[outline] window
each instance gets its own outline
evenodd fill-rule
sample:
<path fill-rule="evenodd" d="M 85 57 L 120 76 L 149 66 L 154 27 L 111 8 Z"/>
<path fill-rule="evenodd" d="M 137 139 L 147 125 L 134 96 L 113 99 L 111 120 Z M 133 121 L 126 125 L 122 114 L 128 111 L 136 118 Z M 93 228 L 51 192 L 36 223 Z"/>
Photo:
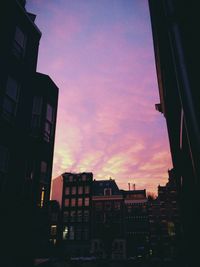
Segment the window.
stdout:
<path fill-rule="evenodd" d="M 87 177 L 84 173 L 82 176 L 82 181 L 86 181 L 87 179 Z"/>
<path fill-rule="evenodd" d="M 121 205 L 120 202 L 114 202 L 114 207 L 116 210 L 120 210 Z"/>
<path fill-rule="evenodd" d="M 48 142 L 49 142 L 52 136 L 53 132 L 54 115 L 53 107 L 49 104 L 47 104 L 46 111 L 46 117 L 44 129 L 44 139 Z"/>
<path fill-rule="evenodd" d="M 69 195 L 69 187 L 65 187 L 65 195 Z"/>
<path fill-rule="evenodd" d="M 18 57 L 19 58 L 23 58 L 25 54 L 26 40 L 27 39 L 23 31 L 17 26 L 15 32 L 14 42 L 13 47 L 13 51 L 14 55 Z"/>
<path fill-rule="evenodd" d="M 84 215 L 83 219 L 84 217 L 84 222 L 88 222 L 89 220 L 89 211 L 88 210 L 84 210 Z"/>
<path fill-rule="evenodd" d="M 77 226 L 76 231 L 76 240 L 81 240 L 81 236 L 82 230 L 80 226 Z"/>
<path fill-rule="evenodd" d="M 6 173 L 8 168 L 8 164 L 9 156 L 8 149 L 6 147 L 2 146 L 0 146 L 0 172 L 2 172 Z"/>
<path fill-rule="evenodd" d="M 3 102 L 3 115 L 7 120 L 11 121 L 16 114 L 19 95 L 20 86 L 19 84 L 15 79 L 10 76 L 8 76 L 5 95 Z"/>
<path fill-rule="evenodd" d="M 80 208 L 83 204 L 83 199 L 82 198 L 78 198 L 78 205 Z"/>
<path fill-rule="evenodd" d="M 47 162 L 43 161 L 41 161 L 40 172 L 41 170 L 41 181 L 47 183 L 48 182 L 47 167 Z"/>
<path fill-rule="evenodd" d="M 84 228 L 83 231 L 83 240 L 88 240 L 89 238 L 89 229 L 88 228 Z"/>
<path fill-rule="evenodd" d="M 70 215 L 71 221 L 71 222 L 75 222 L 76 220 L 76 212 L 75 211 L 71 211 L 71 217 Z"/>
<path fill-rule="evenodd" d="M 104 195 L 108 196 L 112 195 L 112 189 L 110 188 L 105 188 L 104 191 Z"/>
<path fill-rule="evenodd" d="M 66 240 L 68 238 L 68 234 L 69 230 L 67 226 L 65 226 L 63 230 L 63 240 Z"/>
<path fill-rule="evenodd" d="M 43 207 L 44 206 L 45 194 L 45 189 L 46 188 L 42 187 L 40 201 L 40 207 Z"/>
<path fill-rule="evenodd" d="M 89 198 L 85 198 L 85 206 L 89 206 Z"/>
<path fill-rule="evenodd" d="M 41 124 L 41 118 L 42 108 L 42 104 L 43 100 L 42 97 L 38 96 L 35 96 L 33 99 L 32 117 L 31 122 L 31 128 L 33 132 L 33 133 L 37 135 L 39 132 L 39 131 Z"/>
<path fill-rule="evenodd" d="M 51 234 L 53 236 L 55 236 L 57 233 L 57 226 L 55 225 L 51 225 L 50 235 Z"/>
<path fill-rule="evenodd" d="M 72 188 L 72 195 L 76 194 L 76 187 L 74 185 Z"/>
<path fill-rule="evenodd" d="M 83 188 L 84 187 L 80 186 L 78 188 L 78 194 L 83 194 Z"/>
<path fill-rule="evenodd" d="M 90 190 L 90 187 L 89 186 L 85 186 L 85 194 L 89 194 Z"/>
<path fill-rule="evenodd" d="M 102 210 L 102 202 L 96 202 L 95 205 L 96 210 Z"/>
<path fill-rule="evenodd" d="M 69 212 L 68 211 L 64 211 L 63 216 L 63 222 L 68 222 L 69 218 Z"/>
<path fill-rule="evenodd" d="M 111 210 L 111 202 L 105 202 L 105 210 Z"/>
<path fill-rule="evenodd" d="M 71 174 L 69 177 L 69 181 L 72 182 L 73 180 L 73 176 Z"/>
<path fill-rule="evenodd" d="M 83 211 L 79 210 L 77 212 L 77 221 L 80 222 L 82 221 L 82 212 Z"/>
<path fill-rule="evenodd" d="M 74 234 L 75 236 L 74 230 L 74 226 L 70 226 L 69 229 L 69 238 L 70 240 L 74 240 Z"/>
<path fill-rule="evenodd" d="M 68 207 L 69 205 L 69 199 L 65 199 L 65 207 Z"/>
<path fill-rule="evenodd" d="M 74 207 L 76 206 L 76 200 L 77 199 L 73 198 L 71 200 L 71 206 Z"/>

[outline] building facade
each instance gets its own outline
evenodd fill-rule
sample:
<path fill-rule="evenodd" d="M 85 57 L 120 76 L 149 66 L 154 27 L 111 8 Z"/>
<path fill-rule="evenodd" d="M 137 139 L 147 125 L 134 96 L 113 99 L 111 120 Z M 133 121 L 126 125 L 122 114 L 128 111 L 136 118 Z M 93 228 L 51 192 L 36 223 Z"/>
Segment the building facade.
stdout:
<path fill-rule="evenodd" d="M 151 19 L 156 66 L 158 80 L 160 99 L 160 103 L 156 105 L 157 109 L 162 112 L 166 119 L 172 158 L 174 169 L 176 173 L 178 191 L 181 210 L 181 220 L 183 228 L 185 252 L 184 256 L 188 262 L 188 266 L 194 259 L 194 263 L 200 260 L 197 258 L 200 233 L 199 227 L 200 221 L 198 214 L 200 210 L 198 203 L 198 190 L 200 183 L 200 92 L 198 89 L 198 61 L 197 57 L 198 49 L 197 35 L 198 29 L 198 5 L 197 1 L 192 1 L 168 0 L 157 1 L 155 0 L 149 0 L 149 4 Z M 192 248 L 190 244 L 193 244 Z"/>
<path fill-rule="evenodd" d="M 92 255 L 98 258 L 102 259 L 106 258 L 111 259 L 126 259 L 126 244 L 124 236 L 124 219 L 123 212 L 124 214 L 123 196 L 116 183 L 115 180 L 109 179 L 111 180 L 102 180 L 93 182 L 92 203 L 92 230 L 91 251 Z"/>
<path fill-rule="evenodd" d="M 73 257 L 88 256 L 90 253 L 91 226 L 91 209 L 92 191 L 93 173 L 64 173 L 62 176 L 63 182 L 62 205 L 62 224 L 63 242 L 63 246 L 65 255 L 69 257 Z"/>
<path fill-rule="evenodd" d="M 130 190 L 128 191 L 123 191 L 124 199 L 124 207 L 125 211 L 124 215 L 125 225 L 125 235 L 127 250 L 127 258 L 133 257 L 138 258 L 138 257 L 142 258 L 146 258 L 149 254 L 149 231 L 148 212 L 147 203 L 146 190 Z"/>
<path fill-rule="evenodd" d="M 0 146 L 0 209 L 2 220 L 2 229 L 4 229 L 4 234 L 2 238 L 5 251 L 12 251 L 11 256 L 6 257 L 14 262 L 10 266 L 16 261 L 24 260 L 30 256 L 31 252 L 31 247 L 23 259 L 19 259 L 22 251 L 26 251 L 32 238 L 34 231 L 33 219 L 37 208 L 45 207 L 49 200 L 54 144 L 57 109 L 58 93 L 58 88 L 48 75 L 36 73 L 39 43 L 41 37 L 41 33 L 34 21 L 36 16 L 28 12 L 25 7 L 25 1 L 15 0 L 8 0 L 3 3 L 0 18 L 0 32 L 3 37 L 0 46 Z M 14 235 L 10 230 L 13 225 L 13 218 L 17 218 L 15 225 L 17 230 Z"/>

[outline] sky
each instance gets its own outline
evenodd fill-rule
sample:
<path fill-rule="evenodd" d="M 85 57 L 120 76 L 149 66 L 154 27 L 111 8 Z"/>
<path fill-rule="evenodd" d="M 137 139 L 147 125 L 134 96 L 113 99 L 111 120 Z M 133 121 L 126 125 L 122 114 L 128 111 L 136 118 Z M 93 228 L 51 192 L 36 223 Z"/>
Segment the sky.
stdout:
<path fill-rule="evenodd" d="M 95 180 L 113 178 L 121 189 L 128 189 L 128 183 L 135 184 L 137 189 L 145 189 L 149 192 L 157 193 L 157 185 L 165 185 L 168 177 L 168 171 L 172 166 L 165 120 L 163 115 L 155 110 L 155 104 L 159 102 L 159 97 L 155 65 L 149 10 L 147 0 L 27 0 L 26 10 L 37 15 L 35 22 L 43 34 L 40 43 L 37 71 L 48 74 L 54 81 L 59 88 L 59 96 L 53 168 L 53 179 L 64 172 L 93 172 Z"/>

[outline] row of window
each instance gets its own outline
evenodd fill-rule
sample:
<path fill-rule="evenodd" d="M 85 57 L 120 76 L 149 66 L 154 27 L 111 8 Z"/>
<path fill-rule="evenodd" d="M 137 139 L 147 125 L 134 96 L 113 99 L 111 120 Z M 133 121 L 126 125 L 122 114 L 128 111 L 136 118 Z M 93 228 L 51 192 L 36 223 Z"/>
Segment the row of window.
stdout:
<path fill-rule="evenodd" d="M 90 192 L 90 187 L 88 186 L 76 186 L 68 187 L 69 186 L 65 187 L 65 195 L 69 195 L 70 194 L 74 195 L 79 194 L 89 194 Z"/>
<path fill-rule="evenodd" d="M 68 182 L 83 181 L 91 181 L 92 179 L 92 177 L 87 175 L 88 174 L 84 174 L 80 175 L 64 175 L 65 181 Z"/>
<path fill-rule="evenodd" d="M 110 201 L 106 201 L 102 202 L 95 202 L 95 204 L 94 205 L 96 210 L 104 210 L 102 209 L 109 210 L 114 209 L 116 210 L 120 210 L 121 208 L 121 202 L 117 201 L 112 202 Z"/>
<path fill-rule="evenodd" d="M 65 207 L 70 207 L 68 206 L 74 207 L 78 206 L 79 207 L 85 206 L 89 206 L 90 202 L 90 201 L 89 197 L 85 197 L 87 198 L 77 198 L 79 199 L 73 198 L 69 199 L 65 199 L 65 204 L 64 202 Z"/>
<path fill-rule="evenodd" d="M 63 221 L 66 222 L 70 222 L 68 221 L 75 222 L 88 222 L 89 220 L 89 211 L 87 210 L 81 211 L 83 210 L 79 210 L 77 211 L 72 211 L 69 213 L 68 211 L 64 211 L 63 216 Z"/>
<path fill-rule="evenodd" d="M 88 240 L 89 238 L 89 229 L 87 228 L 83 228 L 79 226 L 65 226 L 63 230 L 63 240 Z"/>
<path fill-rule="evenodd" d="M 18 104 L 19 102 L 20 90 L 21 84 L 14 78 L 9 75 L 7 81 L 5 95 L 3 100 L 2 111 L 2 115 L 5 119 L 9 121 L 13 121 L 14 117 L 16 116 Z M 40 133 L 38 132 L 41 126 L 42 104 L 43 100 L 41 96 L 35 96 L 33 100 L 32 116 L 31 123 L 31 129 L 34 135 Z M 43 136 L 45 141 L 49 142 L 53 134 L 55 116 L 54 115 L 54 110 L 52 106 L 48 103 L 47 102 L 46 109 L 46 114 L 45 118 Z"/>

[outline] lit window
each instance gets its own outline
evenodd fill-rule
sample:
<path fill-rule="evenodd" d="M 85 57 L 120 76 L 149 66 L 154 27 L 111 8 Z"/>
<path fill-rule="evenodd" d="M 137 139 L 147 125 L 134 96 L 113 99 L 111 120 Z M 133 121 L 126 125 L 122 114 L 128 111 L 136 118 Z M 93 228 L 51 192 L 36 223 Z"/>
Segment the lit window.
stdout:
<path fill-rule="evenodd" d="M 71 200 L 71 205 L 72 207 L 76 206 L 76 200 L 77 199 L 73 198 Z"/>
<path fill-rule="evenodd" d="M 85 206 L 89 206 L 89 198 L 85 198 Z"/>
<path fill-rule="evenodd" d="M 78 188 L 78 194 L 83 194 L 83 188 L 84 187 L 80 186 Z"/>
<path fill-rule="evenodd" d="M 16 80 L 10 76 L 8 76 L 5 95 L 3 102 L 3 115 L 7 120 L 11 120 L 16 114 L 19 95 L 20 86 Z"/>
<path fill-rule="evenodd" d="M 66 187 L 65 190 L 65 195 L 69 195 L 69 187 Z"/>
<path fill-rule="evenodd" d="M 85 194 L 89 194 L 90 190 L 90 187 L 89 186 L 85 186 Z"/>
<path fill-rule="evenodd" d="M 50 233 L 53 237 L 54 236 L 57 234 L 57 225 L 51 225 L 51 229 Z"/>
<path fill-rule="evenodd" d="M 78 205 L 80 208 L 83 204 L 83 199 L 82 198 L 78 198 Z"/>
<path fill-rule="evenodd" d="M 72 193 L 73 195 L 76 194 L 76 187 L 74 185 L 72 188 Z"/>
<path fill-rule="evenodd" d="M 69 205 L 69 199 L 65 199 L 65 207 L 68 207 Z"/>
<path fill-rule="evenodd" d="M 26 37 L 23 31 L 17 26 L 15 32 L 14 42 L 13 49 L 13 53 L 19 58 L 23 58 L 25 53 L 26 41 Z"/>
<path fill-rule="evenodd" d="M 44 206 L 45 194 L 45 189 L 43 186 L 42 188 L 40 202 L 40 207 L 43 207 Z"/>
<path fill-rule="evenodd" d="M 63 232 L 63 240 L 66 240 L 68 237 L 68 228 L 69 227 L 65 226 Z"/>

